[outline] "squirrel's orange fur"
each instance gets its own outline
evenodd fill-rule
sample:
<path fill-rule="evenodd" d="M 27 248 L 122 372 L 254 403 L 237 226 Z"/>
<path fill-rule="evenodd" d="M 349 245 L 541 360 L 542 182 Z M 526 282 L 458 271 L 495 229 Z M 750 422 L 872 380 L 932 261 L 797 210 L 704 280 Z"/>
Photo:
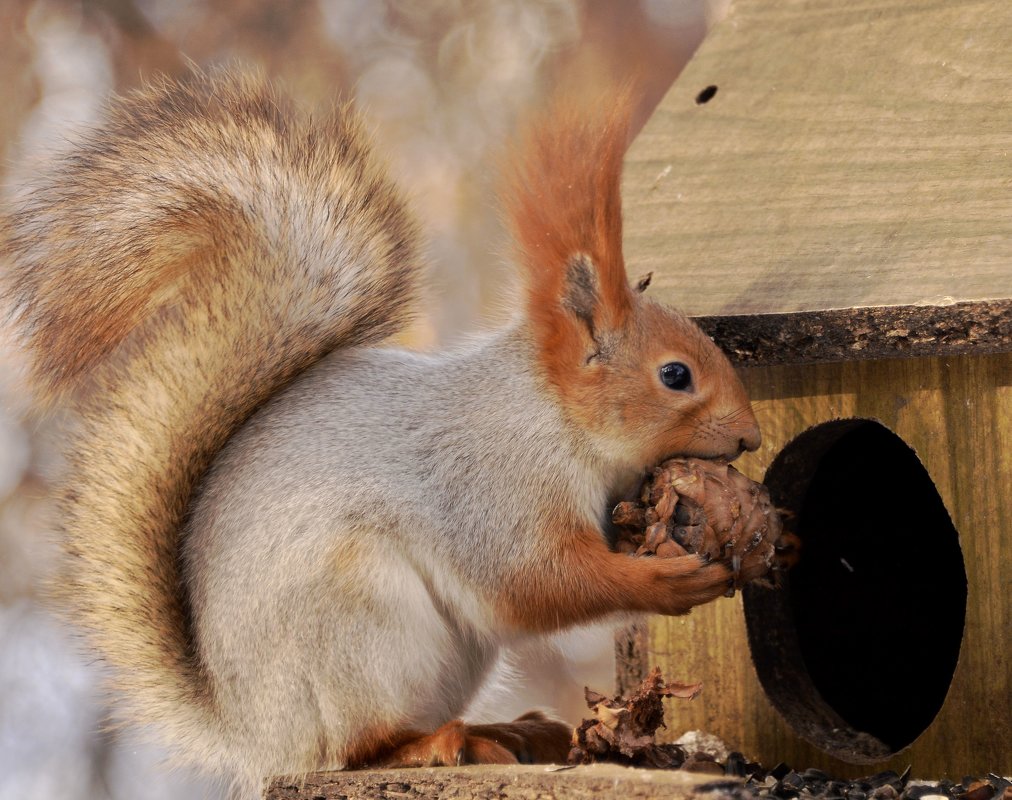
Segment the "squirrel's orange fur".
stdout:
<path fill-rule="evenodd" d="M 547 373 L 564 394 L 579 390 L 580 375 L 569 366 L 579 361 L 587 320 L 559 317 L 556 308 L 567 292 L 567 270 L 559 268 L 581 254 L 594 264 L 599 280 L 600 301 L 590 322 L 598 330 L 620 329 L 630 314 L 631 299 L 622 251 L 622 225 L 619 186 L 622 160 L 627 144 L 632 97 L 626 90 L 595 106 L 576 106 L 574 101 L 558 100 L 528 129 L 518 146 L 510 169 L 505 211 L 524 268 L 526 312 L 538 336 L 541 360 Z"/>

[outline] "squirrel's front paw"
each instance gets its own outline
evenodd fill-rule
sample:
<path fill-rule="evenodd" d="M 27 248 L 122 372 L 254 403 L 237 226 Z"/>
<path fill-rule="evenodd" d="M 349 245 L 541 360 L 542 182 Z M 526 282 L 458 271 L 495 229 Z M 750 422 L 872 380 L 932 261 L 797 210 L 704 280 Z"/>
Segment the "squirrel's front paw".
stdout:
<path fill-rule="evenodd" d="M 676 557 L 644 559 L 644 566 L 653 571 L 653 586 L 651 610 L 668 615 L 680 615 L 686 613 L 696 606 L 707 603 L 725 594 L 733 587 L 734 574 L 727 563 L 710 561 L 704 556 L 690 554 Z"/>

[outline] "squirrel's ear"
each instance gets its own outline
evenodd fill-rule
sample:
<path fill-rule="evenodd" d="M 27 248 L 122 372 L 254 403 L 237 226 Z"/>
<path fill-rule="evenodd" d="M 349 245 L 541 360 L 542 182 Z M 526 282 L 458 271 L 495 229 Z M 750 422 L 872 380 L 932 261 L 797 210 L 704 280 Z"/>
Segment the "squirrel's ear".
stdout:
<path fill-rule="evenodd" d="M 601 98 L 558 98 L 526 130 L 507 167 L 504 206 L 526 277 L 528 314 L 535 320 L 557 314 L 560 304 L 595 334 L 622 328 L 633 302 L 621 248 L 622 231 L 620 185 L 622 162 L 628 141 L 633 97 L 630 89 L 614 89 Z"/>
<path fill-rule="evenodd" d="M 567 266 L 562 293 L 562 305 L 575 316 L 577 320 L 585 326 L 591 340 L 597 343 L 599 330 L 603 327 L 603 312 L 600 282 L 592 261 L 584 254 L 579 254 L 571 258 Z"/>

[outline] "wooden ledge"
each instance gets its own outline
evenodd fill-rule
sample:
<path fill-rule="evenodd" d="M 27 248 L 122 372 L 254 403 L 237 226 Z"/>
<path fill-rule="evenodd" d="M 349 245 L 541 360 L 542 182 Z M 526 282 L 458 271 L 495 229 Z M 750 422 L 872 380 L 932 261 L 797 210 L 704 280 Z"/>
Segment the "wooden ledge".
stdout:
<path fill-rule="evenodd" d="M 674 771 L 638 769 L 608 764 L 596 764 L 586 766 L 562 768 L 540 765 L 479 766 L 334 772 L 309 775 L 302 784 L 281 780 L 275 783 L 268 795 L 269 800 L 390 800 L 394 798 L 439 798 L 445 800 L 483 799 L 526 800 L 583 800 L 593 798 L 632 798 L 644 800 L 714 800 L 733 797 L 742 784 L 739 779 Z"/>
<path fill-rule="evenodd" d="M 696 321 L 739 366 L 757 366 L 827 362 L 904 357 L 987 354 L 1012 351 L 1012 299 L 962 302 L 949 305 L 917 305 L 870 307 L 782 313 L 695 317 Z"/>

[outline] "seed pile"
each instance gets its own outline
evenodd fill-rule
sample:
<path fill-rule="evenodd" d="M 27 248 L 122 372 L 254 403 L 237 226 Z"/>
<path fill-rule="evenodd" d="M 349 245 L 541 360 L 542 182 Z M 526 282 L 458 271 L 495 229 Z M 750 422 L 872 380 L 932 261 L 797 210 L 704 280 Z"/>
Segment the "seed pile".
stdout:
<path fill-rule="evenodd" d="M 910 767 L 901 774 L 892 771 L 883 771 L 860 779 L 837 779 L 817 769 L 807 769 L 799 773 L 781 763 L 767 772 L 757 765 L 745 763 L 738 753 L 741 762 L 732 769 L 728 769 L 726 774 L 747 778 L 744 787 L 748 797 L 790 800 L 813 798 L 820 800 L 1012 800 L 1012 781 L 990 773 L 985 779 L 966 777 L 959 783 L 948 780 L 936 782 L 910 780 Z M 725 767 L 731 767 L 730 756 Z"/>
<path fill-rule="evenodd" d="M 735 582 L 729 593 L 751 580 L 766 576 L 794 542 L 783 536 L 781 518 L 773 506 L 767 488 L 749 479 L 726 462 L 678 458 L 663 462 L 643 484 L 638 501 L 623 501 L 613 509 L 612 520 L 618 531 L 616 549 L 639 556 L 676 557 L 694 553 L 711 560 L 721 560 L 730 564 Z"/>
<path fill-rule="evenodd" d="M 670 697 L 691 699 L 699 694 L 702 684 L 666 683 L 656 666 L 629 699 L 622 696 L 610 698 L 586 688 L 585 695 L 594 718 L 584 720 L 574 732 L 573 745 L 568 758 L 570 765 L 605 761 L 640 767 L 678 769 L 715 775 L 715 780 L 701 789 L 712 789 L 739 800 L 949 800 L 1012 800 L 1012 780 L 992 773 L 983 778 L 966 777 L 959 783 L 947 780 L 932 782 L 911 780 L 909 767 L 902 775 L 888 770 L 858 779 L 839 779 L 817 769 L 797 771 L 782 763 L 768 770 L 738 753 L 706 745 L 707 736 L 683 737 L 679 743 L 657 743 L 654 739 L 657 729 L 663 726 L 663 698 Z"/>

